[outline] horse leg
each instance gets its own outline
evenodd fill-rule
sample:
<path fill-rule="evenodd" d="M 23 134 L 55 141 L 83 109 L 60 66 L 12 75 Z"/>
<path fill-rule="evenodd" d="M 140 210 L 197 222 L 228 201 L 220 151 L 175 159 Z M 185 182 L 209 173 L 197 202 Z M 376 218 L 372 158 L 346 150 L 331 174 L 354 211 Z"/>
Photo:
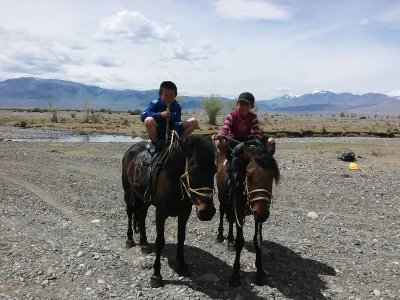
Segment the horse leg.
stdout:
<path fill-rule="evenodd" d="M 178 264 L 178 269 L 177 271 L 179 276 L 188 277 L 192 274 L 191 273 L 188 267 L 185 262 L 184 255 L 184 244 L 186 236 L 186 227 L 191 211 L 191 207 L 189 208 L 187 212 L 178 216 L 178 239 L 177 252 L 176 256 Z"/>
<path fill-rule="evenodd" d="M 227 217 L 228 225 L 228 237 L 227 235 L 228 243 L 228 248 L 230 251 L 234 251 L 235 249 L 235 242 L 233 232 L 233 225 L 235 221 L 235 217 L 234 208 L 233 204 L 229 203 L 231 204 L 225 204 L 226 208 L 225 207 Z"/>
<path fill-rule="evenodd" d="M 255 265 L 257 269 L 256 278 L 256 284 L 259 285 L 266 285 L 267 283 L 267 276 L 266 272 L 264 272 L 262 264 L 262 223 L 255 222 L 255 233 L 253 238 L 253 242 L 256 250 L 256 258 Z"/>
<path fill-rule="evenodd" d="M 140 207 L 139 210 L 139 222 L 140 238 L 140 242 L 141 250 L 142 254 L 150 254 L 151 250 L 148 244 L 147 238 L 146 227 L 146 219 L 149 206 L 149 205 L 143 202 L 142 202 Z"/>
<path fill-rule="evenodd" d="M 219 206 L 220 214 L 220 221 L 218 229 L 217 241 L 218 243 L 222 243 L 224 241 L 223 230 L 224 230 L 223 225 L 224 219 L 223 219 L 225 212 L 225 205 L 220 199 L 220 208 Z"/>
<path fill-rule="evenodd" d="M 126 211 L 128 218 L 128 228 L 127 235 L 126 248 L 131 248 L 135 246 L 135 244 L 133 240 L 132 218 L 132 217 L 134 210 L 132 192 L 130 188 L 124 191 L 124 199 L 126 203 Z"/>
<path fill-rule="evenodd" d="M 235 249 L 235 243 L 233 233 L 233 221 L 230 221 L 228 222 L 229 226 L 227 240 L 228 238 L 228 249 L 232 251 Z"/>
<path fill-rule="evenodd" d="M 244 245 L 243 228 L 236 224 L 236 227 L 237 235 L 235 243 L 236 253 L 235 261 L 233 267 L 234 270 L 229 280 L 229 283 L 230 287 L 238 287 L 241 285 L 240 268 L 240 256 Z"/>
<path fill-rule="evenodd" d="M 151 279 L 150 283 L 151 287 L 156 288 L 160 287 L 164 284 L 163 283 L 162 277 L 160 272 L 161 268 L 161 261 L 160 263 L 161 255 L 162 251 L 165 245 L 164 229 L 165 225 L 165 221 L 167 217 L 160 209 L 161 208 L 156 208 L 156 229 L 157 233 L 156 242 L 156 258 L 153 266 L 154 272 L 152 276 L 151 275 Z"/>

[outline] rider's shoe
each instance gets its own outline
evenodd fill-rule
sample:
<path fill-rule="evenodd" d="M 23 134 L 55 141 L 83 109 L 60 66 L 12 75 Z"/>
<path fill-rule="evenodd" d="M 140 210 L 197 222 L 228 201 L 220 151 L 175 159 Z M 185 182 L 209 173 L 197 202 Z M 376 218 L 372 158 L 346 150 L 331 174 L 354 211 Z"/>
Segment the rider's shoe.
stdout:
<path fill-rule="evenodd" d="M 157 150 L 157 142 L 151 142 L 153 141 L 149 142 L 146 146 L 147 151 L 149 152 L 152 157 L 156 152 Z"/>

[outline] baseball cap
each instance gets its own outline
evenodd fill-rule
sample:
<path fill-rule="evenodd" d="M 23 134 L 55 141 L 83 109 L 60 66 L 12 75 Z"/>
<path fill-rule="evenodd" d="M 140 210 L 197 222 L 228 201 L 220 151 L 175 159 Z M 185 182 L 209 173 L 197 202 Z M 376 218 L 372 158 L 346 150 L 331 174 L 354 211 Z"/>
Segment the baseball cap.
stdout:
<path fill-rule="evenodd" d="M 237 101 L 241 101 L 254 105 L 255 101 L 255 99 L 252 93 L 248 92 L 244 92 L 240 94 Z"/>

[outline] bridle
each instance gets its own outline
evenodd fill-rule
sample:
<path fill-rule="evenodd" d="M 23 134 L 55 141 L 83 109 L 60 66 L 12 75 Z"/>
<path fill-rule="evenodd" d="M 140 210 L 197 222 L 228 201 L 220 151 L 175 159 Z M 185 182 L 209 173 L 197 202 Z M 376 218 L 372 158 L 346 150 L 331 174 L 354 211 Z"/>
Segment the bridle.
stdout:
<path fill-rule="evenodd" d="M 191 198 L 191 193 L 193 193 L 199 196 L 212 199 L 214 196 L 215 192 L 215 188 L 206 187 L 198 188 L 194 189 L 190 187 L 190 182 L 188 168 L 188 158 L 186 158 L 186 162 L 185 171 L 183 175 L 181 175 L 180 180 L 181 184 L 182 200 L 184 199 L 184 194 L 183 190 L 185 190 L 189 198 Z M 186 178 L 187 185 L 185 184 L 185 180 Z"/>
<path fill-rule="evenodd" d="M 273 196 L 272 195 L 268 190 L 264 189 L 257 189 L 250 191 L 249 192 L 248 187 L 247 180 L 248 182 L 248 177 L 247 175 L 244 183 L 245 189 L 243 193 L 244 195 L 248 195 L 247 196 L 248 203 L 252 209 L 252 205 L 251 204 L 257 201 L 267 201 L 269 206 L 271 204 Z M 251 198 L 251 194 L 255 194 L 253 193 L 263 193 L 267 195 L 265 196 L 261 196 L 253 198 Z"/>

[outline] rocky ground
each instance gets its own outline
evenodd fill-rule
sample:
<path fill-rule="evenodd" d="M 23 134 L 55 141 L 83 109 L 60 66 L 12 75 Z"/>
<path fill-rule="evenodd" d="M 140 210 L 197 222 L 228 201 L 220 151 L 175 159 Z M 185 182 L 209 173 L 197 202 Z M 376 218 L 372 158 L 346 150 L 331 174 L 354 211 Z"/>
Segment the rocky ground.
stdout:
<path fill-rule="evenodd" d="M 252 240 L 254 222 L 249 216 L 245 224 L 246 245 L 242 253 L 243 285 L 239 288 L 229 288 L 228 283 L 235 254 L 228 251 L 226 243 L 216 244 L 218 212 L 211 222 L 199 222 L 194 213 L 188 223 L 186 257 L 193 275 L 188 278 L 180 278 L 171 267 L 175 257 L 177 232 L 177 219 L 169 218 L 166 224 L 166 246 L 163 253 L 162 274 L 166 282 L 165 288 L 153 289 L 148 286 L 155 255 L 142 255 L 139 248 L 124 249 L 127 221 L 120 176 L 122 154 L 130 145 L 126 143 L 99 143 L 11 142 L 6 139 L 26 137 L 35 134 L 46 137 L 47 132 L 0 127 L 0 154 L 0 299 L 237 299 L 400 299 L 400 194 L 400 143 L 397 139 L 335 138 L 278 139 L 277 159 L 281 169 L 282 181 L 274 190 L 274 201 L 270 217 L 264 226 L 263 263 L 269 275 L 269 284 L 263 287 L 255 286 L 255 256 Z M 357 153 L 360 170 L 350 171 L 345 163 L 336 158 L 338 151 L 349 149 Z M 149 240 L 153 245 L 155 238 L 154 208 L 150 208 L 147 221 Z M 59 133 L 49 132 L 55 136 Z"/>

